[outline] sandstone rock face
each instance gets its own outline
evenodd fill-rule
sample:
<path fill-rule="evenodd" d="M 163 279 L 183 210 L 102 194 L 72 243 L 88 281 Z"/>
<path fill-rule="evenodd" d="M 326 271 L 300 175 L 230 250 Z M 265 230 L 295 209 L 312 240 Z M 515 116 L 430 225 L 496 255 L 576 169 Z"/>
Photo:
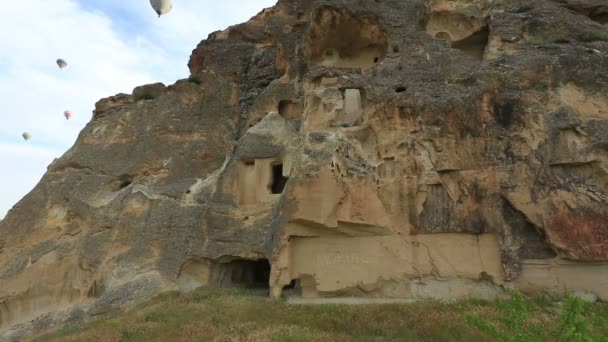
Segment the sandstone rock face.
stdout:
<path fill-rule="evenodd" d="M 36 188 L 12 209 L 0 225 L 0 329 L 7 337 L 69 321 L 87 320 L 170 289 L 190 290 L 199 286 L 267 285 L 275 298 L 294 285 L 303 297 L 352 296 L 407 298 L 496 298 L 504 295 L 505 288 L 514 287 L 528 293 L 576 291 L 608 301 L 608 50 L 605 1 L 577 0 L 502 1 L 394 0 L 369 1 L 319 0 L 281 0 L 246 23 L 212 34 L 193 51 L 189 64 L 193 76 L 168 87 L 157 83 L 100 101 L 73 148 L 52 164 Z"/>

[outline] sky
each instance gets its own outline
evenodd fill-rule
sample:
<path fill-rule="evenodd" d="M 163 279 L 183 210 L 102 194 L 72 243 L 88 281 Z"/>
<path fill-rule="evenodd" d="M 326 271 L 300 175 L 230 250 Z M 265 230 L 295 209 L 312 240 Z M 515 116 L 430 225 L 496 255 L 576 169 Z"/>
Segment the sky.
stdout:
<path fill-rule="evenodd" d="M 168 85 L 189 76 L 187 63 L 192 50 L 210 33 L 247 20 L 265 8 L 274 5 L 275 0 L 174 0 L 172 11 L 159 19 L 147 0 L 19 0 L 3 3 L 3 15 L 0 23 L 0 120 L 0 218 L 37 184 L 54 158 L 58 158 L 73 145 L 80 131 L 90 119 L 96 100 L 119 93 L 131 93 L 134 86 L 161 81 Z M 55 62 L 59 57 L 68 61 L 68 67 L 60 71 Z M 73 111 L 74 117 L 68 121 L 62 116 L 65 110 Z M 21 137 L 24 132 L 32 133 L 33 139 L 26 141 Z"/>

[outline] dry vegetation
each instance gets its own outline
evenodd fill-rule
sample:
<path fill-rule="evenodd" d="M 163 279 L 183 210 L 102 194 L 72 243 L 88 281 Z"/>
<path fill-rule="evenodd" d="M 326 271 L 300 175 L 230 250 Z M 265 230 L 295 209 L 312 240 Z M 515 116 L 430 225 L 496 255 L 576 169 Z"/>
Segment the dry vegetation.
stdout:
<path fill-rule="evenodd" d="M 38 339 L 46 341 L 251 341 L 489 341 L 496 340 L 479 331 L 471 321 L 480 318 L 489 322 L 501 322 L 501 303 L 478 301 L 470 301 L 445 304 L 434 302 L 420 302 L 415 304 L 350 306 L 340 305 L 289 305 L 281 301 L 273 301 L 245 290 L 231 289 L 202 289 L 189 294 L 167 293 L 121 314 L 98 321 L 83 327 L 69 326 L 53 334 Z M 530 301 L 528 307 L 533 320 L 528 323 L 543 329 L 546 340 L 555 340 L 555 328 L 559 321 L 559 306 L 543 300 Z M 604 304 L 594 304 L 586 307 L 585 316 L 589 317 L 594 335 L 608 336 L 608 306 Z"/>

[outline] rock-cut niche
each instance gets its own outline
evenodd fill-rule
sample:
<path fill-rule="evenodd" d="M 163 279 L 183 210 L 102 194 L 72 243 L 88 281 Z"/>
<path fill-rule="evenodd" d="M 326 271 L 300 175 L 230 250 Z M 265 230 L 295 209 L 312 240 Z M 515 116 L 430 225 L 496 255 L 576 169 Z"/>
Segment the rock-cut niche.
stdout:
<path fill-rule="evenodd" d="M 426 31 L 437 39 L 446 41 L 452 48 L 460 50 L 466 54 L 480 60 L 483 59 L 485 51 L 489 38 L 489 30 L 487 26 L 483 21 L 481 17 L 468 17 L 459 13 L 443 12 L 433 13 L 429 18 L 426 24 Z"/>
<path fill-rule="evenodd" d="M 282 100 L 279 102 L 278 109 L 279 115 L 284 118 L 288 120 L 296 120 L 300 119 L 301 115 L 301 113 L 297 103 L 291 100 Z"/>
<path fill-rule="evenodd" d="M 318 11 L 313 20 L 304 44 L 304 50 L 311 64 L 316 65 L 360 68 L 364 70 L 370 69 L 383 60 L 387 53 L 388 43 L 386 35 L 380 27 L 377 20 L 369 18 L 358 18 L 345 11 L 340 11 L 330 8 L 323 8 Z"/>

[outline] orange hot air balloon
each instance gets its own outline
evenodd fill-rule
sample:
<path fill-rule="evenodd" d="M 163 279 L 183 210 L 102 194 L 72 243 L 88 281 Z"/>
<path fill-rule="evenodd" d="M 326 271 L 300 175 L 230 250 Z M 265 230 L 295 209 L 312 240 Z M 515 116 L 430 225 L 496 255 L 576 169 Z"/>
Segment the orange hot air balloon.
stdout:
<path fill-rule="evenodd" d="M 70 111 L 66 110 L 65 112 L 64 110 L 64 115 L 66 119 L 67 120 L 71 119 L 73 115 L 74 114 Z"/>

